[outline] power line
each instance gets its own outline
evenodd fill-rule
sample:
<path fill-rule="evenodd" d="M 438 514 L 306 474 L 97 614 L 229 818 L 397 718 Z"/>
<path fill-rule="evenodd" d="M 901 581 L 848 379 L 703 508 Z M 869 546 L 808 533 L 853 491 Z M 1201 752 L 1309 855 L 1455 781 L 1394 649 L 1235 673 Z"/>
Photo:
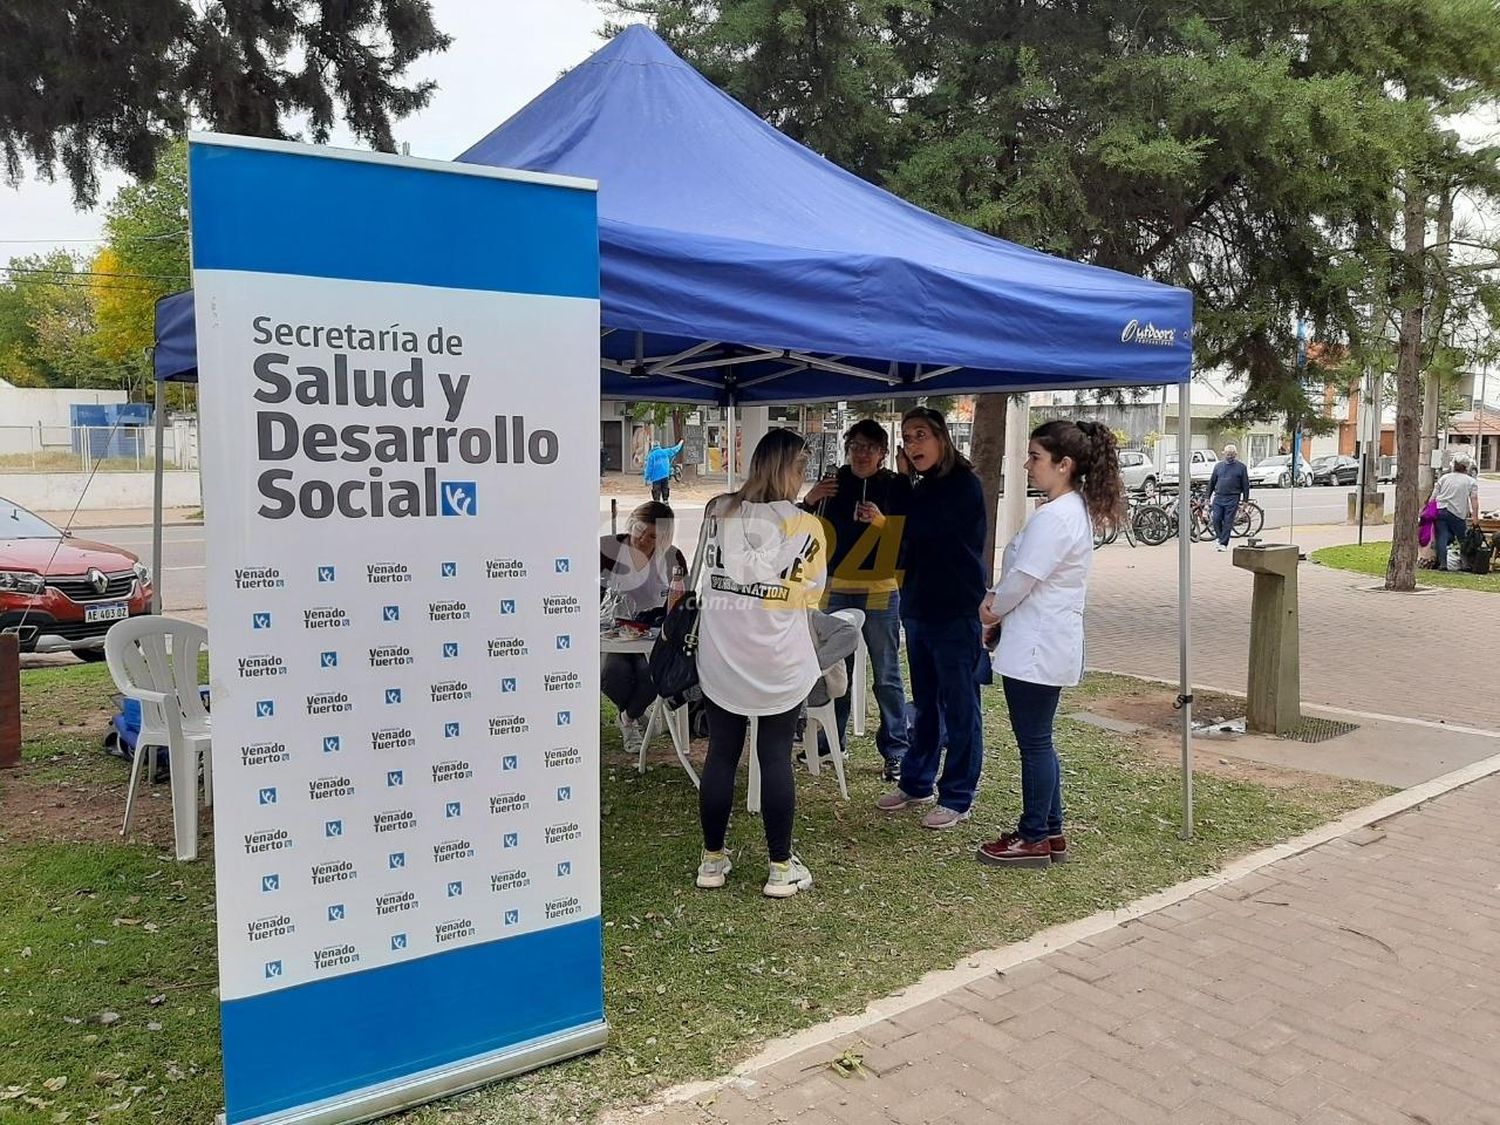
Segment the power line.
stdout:
<path fill-rule="evenodd" d="M 20 278 L 18 282 L 30 282 L 34 284 L 88 291 L 122 291 L 140 293 L 160 293 L 160 288 L 151 285 L 111 284 L 107 282 L 84 280 L 77 282 L 69 282 L 54 278 L 40 279 Z"/>
<path fill-rule="evenodd" d="M 153 274 L 122 272 L 73 270 L 58 270 L 29 267 L 0 266 L 0 271 L 16 274 L 38 275 L 71 278 L 88 278 L 97 277 L 111 279 L 125 279 L 183 281 L 189 280 L 189 275 Z"/>
<path fill-rule="evenodd" d="M 186 236 L 188 230 L 184 229 L 179 231 L 155 235 L 123 236 L 88 238 L 39 238 L 24 239 L 0 238 L 0 244 L 52 244 L 75 243 L 95 243 L 119 241 L 126 242 L 141 242 L 173 240 Z"/>

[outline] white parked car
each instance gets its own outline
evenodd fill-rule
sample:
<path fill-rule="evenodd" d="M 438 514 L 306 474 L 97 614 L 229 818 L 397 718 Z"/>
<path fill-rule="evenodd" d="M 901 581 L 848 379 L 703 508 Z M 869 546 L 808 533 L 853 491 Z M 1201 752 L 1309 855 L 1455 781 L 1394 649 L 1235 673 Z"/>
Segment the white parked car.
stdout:
<path fill-rule="evenodd" d="M 1154 493 L 1157 489 L 1158 474 L 1153 462 L 1145 453 L 1135 450 L 1124 450 L 1119 453 L 1121 473 L 1126 488 L 1134 492 Z"/>
<path fill-rule="evenodd" d="M 1291 455 L 1277 455 L 1262 459 L 1249 470 L 1251 483 L 1256 486 L 1285 488 L 1292 486 Z M 1307 460 L 1298 455 L 1296 486 L 1305 487 L 1312 485 L 1312 468 Z"/>
<path fill-rule="evenodd" d="M 1190 454 L 1190 478 L 1193 484 L 1205 484 L 1209 481 L 1214 467 L 1218 462 L 1218 455 L 1212 449 L 1193 449 Z M 1160 474 L 1159 482 L 1163 486 L 1175 488 L 1178 484 L 1179 470 L 1178 456 L 1175 452 L 1170 454 Z"/>

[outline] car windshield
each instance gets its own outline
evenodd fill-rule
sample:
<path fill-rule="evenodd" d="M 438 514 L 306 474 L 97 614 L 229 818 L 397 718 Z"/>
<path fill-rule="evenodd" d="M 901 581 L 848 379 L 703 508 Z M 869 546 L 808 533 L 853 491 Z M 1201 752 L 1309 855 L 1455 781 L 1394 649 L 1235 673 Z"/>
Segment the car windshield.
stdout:
<path fill-rule="evenodd" d="M 0 539 L 39 539 L 60 538 L 62 532 L 35 514 L 8 501 L 0 499 Z"/>
<path fill-rule="evenodd" d="M 1335 455 L 1327 455 L 1316 458 L 1310 463 L 1314 466 L 1332 465 L 1340 459 Z"/>
<path fill-rule="evenodd" d="M 1289 461 L 1289 455 L 1280 455 L 1268 457 L 1257 463 L 1257 468 L 1283 466 L 1287 465 Z"/>

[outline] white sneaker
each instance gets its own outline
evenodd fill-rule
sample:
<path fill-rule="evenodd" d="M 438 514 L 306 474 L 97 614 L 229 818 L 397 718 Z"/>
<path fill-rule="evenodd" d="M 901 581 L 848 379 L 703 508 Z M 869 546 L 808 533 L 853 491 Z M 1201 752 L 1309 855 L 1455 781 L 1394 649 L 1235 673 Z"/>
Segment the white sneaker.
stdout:
<path fill-rule="evenodd" d="M 1216 547 L 1216 551 L 1220 553 L 1226 552 L 1227 548 L 1225 545 L 1219 544 Z"/>
<path fill-rule="evenodd" d="M 813 885 L 813 878 L 808 868 L 793 854 L 786 863 L 770 862 L 767 882 L 763 887 L 763 893 L 767 896 L 775 898 L 791 897 L 801 891 L 809 890 Z"/>
<path fill-rule="evenodd" d="M 637 721 L 630 719 L 622 712 L 617 715 L 617 726 L 621 734 L 623 746 L 626 752 L 630 754 L 639 754 L 642 747 L 644 733 L 640 725 Z"/>
<path fill-rule="evenodd" d="M 727 851 L 711 852 L 704 850 L 696 878 L 696 886 L 705 889 L 718 889 L 724 886 L 728 874 L 733 868 Z"/>

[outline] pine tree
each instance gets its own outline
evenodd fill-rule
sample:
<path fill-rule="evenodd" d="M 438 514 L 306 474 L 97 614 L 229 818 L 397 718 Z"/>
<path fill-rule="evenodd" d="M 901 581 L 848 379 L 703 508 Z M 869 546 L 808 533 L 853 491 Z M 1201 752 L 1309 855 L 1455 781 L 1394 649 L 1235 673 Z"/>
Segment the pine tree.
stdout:
<path fill-rule="evenodd" d="M 62 169 L 80 206 L 95 202 L 100 165 L 120 167 L 139 180 L 149 179 L 164 145 L 182 134 L 190 120 L 216 130 L 278 139 L 295 134 L 288 118 L 305 118 L 311 140 L 325 142 L 339 115 L 358 138 L 383 151 L 394 150 L 391 122 L 426 105 L 435 87 L 431 81 L 402 84 L 408 67 L 424 54 L 445 49 L 450 39 L 435 28 L 428 0 L 214 0 L 203 6 L 187 0 L 17 0 L 0 6 L 0 145 L 9 182 L 18 183 L 27 157 L 49 178 Z"/>

